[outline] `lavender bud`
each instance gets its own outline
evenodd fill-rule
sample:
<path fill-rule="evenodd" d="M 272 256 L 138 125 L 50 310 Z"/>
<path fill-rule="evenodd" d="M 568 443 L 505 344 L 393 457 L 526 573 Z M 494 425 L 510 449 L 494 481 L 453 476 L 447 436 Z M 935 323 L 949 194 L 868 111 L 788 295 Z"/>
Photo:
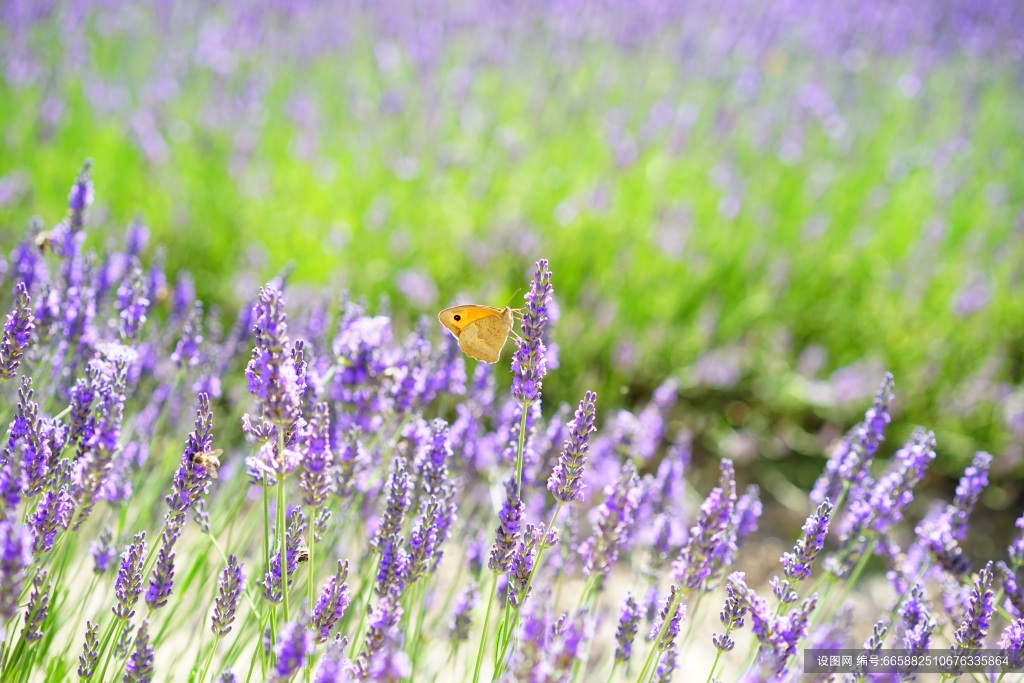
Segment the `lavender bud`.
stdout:
<path fill-rule="evenodd" d="M 199 349 L 203 340 L 202 331 L 203 306 L 201 301 L 196 301 L 190 314 L 184 324 L 182 336 L 179 340 L 171 356 L 172 361 L 180 371 L 199 364 Z"/>
<path fill-rule="evenodd" d="M 90 680 L 94 674 L 99 652 L 99 640 L 98 636 L 99 628 L 99 624 L 87 620 L 87 626 L 83 651 L 79 658 L 80 665 L 77 671 L 79 678 L 83 680 Z"/>
<path fill-rule="evenodd" d="M 277 662 L 273 672 L 272 680 L 276 682 L 286 682 L 291 680 L 295 673 L 301 669 L 314 652 L 315 644 L 313 634 L 309 632 L 304 618 L 300 616 L 298 620 L 286 623 L 279 631 L 274 651 Z"/>
<path fill-rule="evenodd" d="M 99 539 L 91 543 L 91 553 L 94 563 L 94 567 L 93 571 L 97 574 L 104 574 L 109 568 L 113 559 L 116 555 L 116 550 L 113 541 L 113 536 L 111 528 L 106 526 L 101 533 Z"/>
<path fill-rule="evenodd" d="M 616 648 L 614 656 L 616 661 L 627 662 L 631 659 L 633 641 L 639 629 L 641 612 L 631 593 L 627 593 L 621 608 L 616 635 Z"/>
<path fill-rule="evenodd" d="M 960 625 L 954 635 L 953 652 L 965 651 L 982 647 L 989 628 L 992 613 L 994 609 L 993 596 L 991 589 L 993 574 L 993 563 L 989 562 L 980 572 L 974 583 L 966 618 Z"/>
<path fill-rule="evenodd" d="M 49 612 L 49 602 L 52 583 L 47 581 L 48 574 L 46 570 L 39 570 L 33 580 L 33 589 L 30 595 L 28 606 L 25 613 L 22 636 L 26 642 L 34 642 L 42 638 L 41 627 Z"/>
<path fill-rule="evenodd" d="M 269 284 L 261 289 L 255 309 L 255 342 L 251 358 L 246 369 L 249 391 L 261 404 L 264 417 L 272 423 L 281 427 L 291 426 L 300 415 L 303 386 L 300 385 L 299 376 L 289 346 L 290 342 L 287 332 L 287 317 L 284 311 L 283 295 L 275 285 Z"/>
<path fill-rule="evenodd" d="M 145 532 L 141 532 L 134 536 L 132 543 L 127 546 L 121 556 L 122 560 L 115 583 L 115 592 L 117 603 L 112 609 L 115 617 L 121 620 L 126 620 L 132 617 L 135 613 L 133 608 L 138 600 L 142 587 L 142 571 L 146 555 Z"/>
<path fill-rule="evenodd" d="M 589 436 L 595 429 L 594 424 L 596 393 L 588 391 L 580 402 L 573 421 L 568 425 L 569 437 L 565 440 L 558 462 L 548 480 L 547 487 L 552 493 L 557 501 L 564 504 L 576 500 L 582 500 L 585 487 L 582 481 L 584 469 L 587 463 L 587 455 L 589 448 Z"/>
<path fill-rule="evenodd" d="M 505 481 L 506 499 L 499 513 L 499 523 L 488 561 L 488 568 L 499 575 L 508 572 L 511 565 L 518 540 L 519 530 L 522 514 L 522 503 L 516 493 L 517 489 L 514 476 Z"/>
<path fill-rule="evenodd" d="M 15 289 L 15 304 L 12 312 L 8 314 L 0 347 L 0 382 L 5 382 L 12 378 L 20 364 L 22 358 L 30 343 L 35 319 L 32 307 L 32 303 L 25 282 L 20 282 Z"/>
<path fill-rule="evenodd" d="M 334 625 L 343 617 L 351 602 L 351 595 L 347 584 L 348 570 L 348 562 L 338 561 L 337 573 L 325 583 L 313 612 L 312 621 L 312 627 L 315 632 L 316 642 L 321 644 L 327 642 Z"/>
<path fill-rule="evenodd" d="M 479 591 L 474 583 L 470 583 L 461 590 L 455 599 L 455 603 L 449 623 L 449 636 L 453 643 L 460 643 L 469 640 L 469 630 L 472 623 L 472 611 L 476 605 L 479 597 Z"/>
<path fill-rule="evenodd" d="M 535 277 L 525 298 L 526 302 L 521 325 L 522 337 L 516 339 L 517 348 L 512 360 L 512 396 L 521 405 L 526 406 L 540 399 L 543 379 L 547 371 L 545 359 L 546 350 L 542 338 L 544 328 L 548 320 L 547 309 L 552 296 L 551 277 L 546 258 L 537 262 Z"/>
<path fill-rule="evenodd" d="M 234 555 L 229 555 L 226 566 L 222 569 L 218 584 L 218 592 L 215 602 L 214 612 L 211 621 L 211 629 L 215 636 L 222 638 L 228 634 L 231 630 L 240 597 L 245 585 L 245 580 L 242 567 Z"/>
<path fill-rule="evenodd" d="M 791 582 L 799 582 L 808 578 L 811 573 L 811 566 L 823 547 L 828 530 L 830 517 L 833 507 L 830 501 L 826 499 L 818 507 L 815 513 L 808 517 L 803 527 L 803 534 L 794 547 L 793 552 L 786 552 L 781 558 L 786 578 Z"/>
<path fill-rule="evenodd" d="M 152 680 L 154 669 L 154 649 L 150 642 L 149 633 L 149 620 L 143 619 L 135 638 L 133 650 L 126 663 L 123 683 L 147 683 Z"/>

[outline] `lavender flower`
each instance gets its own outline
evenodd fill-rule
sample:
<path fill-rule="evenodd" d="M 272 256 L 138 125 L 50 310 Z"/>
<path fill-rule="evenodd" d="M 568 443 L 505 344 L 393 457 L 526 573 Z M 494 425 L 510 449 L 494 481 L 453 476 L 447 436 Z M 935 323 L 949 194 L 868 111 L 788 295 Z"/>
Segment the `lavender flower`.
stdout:
<path fill-rule="evenodd" d="M 314 408 L 305 436 L 305 447 L 299 477 L 299 487 L 303 494 L 303 503 L 311 507 L 316 508 L 323 504 L 331 488 L 331 480 L 330 471 L 333 465 L 333 455 L 330 444 L 330 424 L 329 407 L 327 403 L 318 403 Z"/>
<path fill-rule="evenodd" d="M 125 673 L 123 677 L 123 683 L 147 683 L 152 680 L 154 672 L 154 650 L 149 637 L 149 623 L 148 619 L 143 619 L 134 641 L 134 647 L 125 665 Z"/>
<path fill-rule="evenodd" d="M 621 662 L 629 662 L 632 654 L 632 643 L 638 631 L 641 612 L 631 593 L 627 593 L 621 608 L 616 634 L 616 648 L 614 656 L 615 660 Z"/>
<path fill-rule="evenodd" d="M 21 360 L 31 341 L 32 332 L 35 326 L 35 318 L 32 307 L 32 303 L 25 282 L 20 282 L 15 288 L 15 307 L 8 315 L 4 328 L 3 338 L 0 342 L 0 382 L 5 382 L 12 378 L 20 364 Z"/>
<path fill-rule="evenodd" d="M 180 534 L 181 524 L 165 524 L 162 530 L 160 547 L 157 558 L 144 599 L 151 611 L 166 605 L 168 599 L 172 591 L 175 566 L 174 562 L 175 556 L 173 549 L 175 543 Z"/>
<path fill-rule="evenodd" d="M 396 595 L 401 595 L 409 581 L 410 561 L 409 555 L 400 544 L 400 538 L 396 536 L 392 540 L 388 540 L 381 551 L 381 556 L 374 590 L 379 596 Z"/>
<path fill-rule="evenodd" d="M 314 678 L 314 683 L 349 683 L 356 675 L 354 668 L 349 660 L 344 657 L 344 652 L 347 646 L 347 639 L 341 638 L 335 640 L 328 644 L 322 660 Z"/>
<path fill-rule="evenodd" d="M 97 574 L 101 574 L 106 573 L 110 566 L 113 559 L 116 555 L 116 549 L 113 542 L 113 535 L 110 527 L 104 527 L 98 540 L 92 542 L 90 550 L 94 563 L 94 567 L 93 571 Z"/>
<path fill-rule="evenodd" d="M 674 647 L 674 642 L 679 633 L 681 622 L 686 612 L 686 606 L 678 604 L 681 598 L 679 586 L 672 584 L 669 593 L 662 601 L 657 620 L 654 621 L 648 639 L 653 640 L 657 639 L 663 628 L 670 609 L 672 609 L 672 615 L 667 627 L 662 635 L 661 639 L 656 641 L 655 646 L 663 653 Z"/>
<path fill-rule="evenodd" d="M 587 618 L 586 610 L 580 609 L 571 615 L 563 615 L 552 629 L 551 643 L 544 661 L 544 667 L 551 672 L 551 680 L 567 680 L 575 663 L 583 653 L 586 645 L 593 636 L 593 622 Z"/>
<path fill-rule="evenodd" d="M 737 501 L 735 511 L 735 523 L 737 543 L 756 532 L 759 520 L 763 511 L 763 506 L 759 496 L 759 487 L 755 485 L 749 485 L 744 493 Z"/>
<path fill-rule="evenodd" d="M 595 429 L 594 424 L 596 393 L 588 391 L 580 402 L 573 421 L 568 425 L 569 436 L 565 441 L 558 462 L 548 480 L 547 487 L 559 503 L 565 504 L 575 500 L 582 500 L 585 487 L 582 482 L 583 472 L 587 462 L 587 454 L 589 447 L 589 436 Z"/>
<path fill-rule="evenodd" d="M 171 357 L 172 362 L 181 370 L 197 365 L 199 361 L 199 349 L 203 341 L 202 330 L 203 306 L 201 301 L 196 301 L 184 325 L 182 334 Z"/>
<path fill-rule="evenodd" d="M 34 642 L 44 637 L 41 628 L 49 613 L 49 602 L 52 583 L 47 580 L 49 572 L 39 569 L 33 579 L 33 587 L 25 613 L 22 637 L 27 642 Z"/>
<path fill-rule="evenodd" d="M 965 651 L 981 647 L 987 634 L 994 607 L 991 588 L 993 577 L 993 563 L 989 562 L 979 573 L 973 584 L 973 588 L 966 618 L 959 626 L 954 635 L 953 652 Z"/>
<path fill-rule="evenodd" d="M 211 629 L 215 636 L 222 638 L 228 634 L 231 630 L 240 597 L 245 585 L 245 580 L 242 566 L 233 554 L 227 557 L 227 563 L 221 572 L 218 584 L 218 592 L 215 602 L 214 612 L 211 621 Z"/>
<path fill-rule="evenodd" d="M 87 621 L 87 626 L 83 651 L 79 658 L 80 665 L 77 671 L 79 678 L 83 680 L 90 680 L 94 674 L 99 652 L 99 624 Z"/>
<path fill-rule="evenodd" d="M 794 547 L 793 552 L 785 553 L 781 559 L 783 564 L 785 577 L 789 582 L 796 583 L 809 578 L 811 571 L 811 566 L 823 547 L 828 530 L 830 517 L 833 508 L 831 502 L 827 499 L 818 506 L 815 513 L 808 518 L 803 527 L 803 534 Z"/>
<path fill-rule="evenodd" d="M 509 601 L 514 609 L 520 609 L 530 590 L 529 582 L 535 565 L 538 542 L 541 534 L 533 524 L 527 524 L 514 552 L 509 575 Z"/>
<path fill-rule="evenodd" d="M 469 640 L 469 630 L 472 623 L 472 611 L 476 605 L 479 598 L 479 591 L 474 583 L 469 583 L 457 594 L 448 627 L 449 637 L 453 643 L 460 643 Z"/>
<path fill-rule="evenodd" d="M 746 599 L 748 591 L 745 582 L 745 574 L 741 572 L 734 572 L 727 577 L 726 584 L 726 592 L 727 596 L 722 610 L 720 614 L 720 620 L 726 629 L 723 634 L 713 633 L 712 641 L 717 650 L 721 652 L 730 651 L 734 648 L 735 643 L 730 635 L 731 631 L 742 628 L 744 624 L 744 617 L 748 609 Z"/>
<path fill-rule="evenodd" d="M 873 405 L 866 413 L 864 421 L 851 430 L 837 446 L 829 458 L 824 472 L 816 482 L 810 495 L 812 503 L 819 504 L 827 498 L 831 500 L 838 500 L 844 488 L 852 489 L 858 487 L 869 474 L 870 465 L 878 448 L 884 437 L 885 426 L 890 422 L 889 406 L 893 398 L 894 379 L 890 373 L 886 373 Z"/>
<path fill-rule="evenodd" d="M 522 503 L 516 493 L 517 488 L 514 477 L 505 481 L 506 499 L 499 513 L 499 523 L 488 561 L 488 568 L 495 573 L 503 574 L 509 571 L 517 544 L 522 513 Z"/>
<path fill-rule="evenodd" d="M 689 540 L 673 565 L 674 581 L 688 589 L 705 589 L 723 567 L 728 565 L 735 550 L 735 529 L 733 522 L 736 500 L 735 480 L 731 461 L 725 458 L 721 463 L 719 485 L 712 490 L 702 504 L 696 524 L 692 527 Z"/>
<path fill-rule="evenodd" d="M 999 649 L 1004 651 L 1008 657 L 1007 663 L 1004 667 L 1004 671 L 1007 670 L 1018 669 L 1024 665 L 1024 616 L 1012 622 L 1005 628 L 997 645 Z"/>
<path fill-rule="evenodd" d="M 303 667 L 314 652 L 315 646 L 314 635 L 309 632 L 304 616 L 298 619 L 287 623 L 278 631 L 277 644 L 273 647 L 276 660 L 276 665 L 273 671 L 272 680 L 276 682 L 286 682 L 291 680 L 295 673 Z"/>
<path fill-rule="evenodd" d="M 146 555 L 145 532 L 141 532 L 134 536 L 132 543 L 127 546 L 121 556 L 122 560 L 115 583 L 115 593 L 117 602 L 112 609 L 116 618 L 123 621 L 131 618 L 135 614 L 134 607 L 141 593 L 142 585 L 142 571 Z"/>
<path fill-rule="evenodd" d="M 974 457 L 971 465 L 966 468 L 957 486 L 952 511 L 952 533 L 956 539 L 962 540 L 966 537 L 967 525 L 967 520 L 988 483 L 988 471 L 992 461 L 992 456 L 985 452 L 977 452 Z"/>
<path fill-rule="evenodd" d="M 121 339 L 127 342 L 137 339 L 140 332 L 147 319 L 147 312 L 150 306 L 149 291 L 140 266 L 137 260 L 133 259 L 128 276 L 119 286 L 117 292 Z"/>
<path fill-rule="evenodd" d="M 920 583 L 914 583 L 910 589 L 909 597 L 899 609 L 903 634 L 902 640 L 905 648 L 914 653 L 919 653 L 928 649 L 930 637 L 936 625 L 929 612 L 923 588 Z"/>
<path fill-rule="evenodd" d="M 336 574 L 325 583 L 312 615 L 312 627 L 316 633 L 316 642 L 321 644 L 326 642 L 330 638 L 330 633 L 337 621 L 343 617 L 351 601 L 351 597 L 347 583 L 348 571 L 348 562 L 338 561 Z"/>
<path fill-rule="evenodd" d="M 387 486 L 389 493 L 386 507 L 382 515 L 380 525 L 370 544 L 374 548 L 381 550 L 382 546 L 396 537 L 402 525 L 406 511 L 409 506 L 409 478 L 404 458 L 399 457 L 394 460 L 392 471 Z"/>
<path fill-rule="evenodd" d="M 0 620 L 5 621 L 14 616 L 18 606 L 18 601 L 26 574 L 26 570 L 32 561 L 32 535 L 29 529 L 8 519 L 0 519 Z"/>
<path fill-rule="evenodd" d="M 57 490 L 48 490 L 43 493 L 31 518 L 31 522 L 35 538 L 34 545 L 34 550 L 37 555 L 48 551 L 52 548 L 58 529 L 65 530 L 69 527 L 74 509 L 74 501 L 67 489 L 63 487 Z"/>
<path fill-rule="evenodd" d="M 376 606 L 371 608 L 368 631 L 361 652 L 357 658 L 355 664 L 359 678 L 366 678 L 371 675 L 373 664 L 381 653 L 401 646 L 402 638 L 399 626 L 403 612 L 399 599 L 391 595 L 385 595 L 379 601 Z"/>
<path fill-rule="evenodd" d="M 286 555 L 287 563 L 286 567 L 287 583 L 289 587 L 293 581 L 292 577 L 297 568 L 300 546 L 304 542 L 303 535 L 306 527 L 305 520 L 301 510 L 293 507 L 288 517 L 288 525 L 285 532 L 286 536 Z M 262 595 L 273 604 L 278 604 L 283 598 L 282 561 L 280 548 L 271 557 L 270 566 L 264 577 Z"/>
<path fill-rule="evenodd" d="M 606 499 L 598 509 L 593 535 L 580 545 L 579 553 L 583 560 L 584 573 L 589 576 L 594 573 L 607 575 L 616 561 L 619 554 L 628 544 L 633 530 L 635 513 L 639 505 L 642 488 L 634 466 L 631 461 L 626 461 L 621 467 L 618 481 L 605 489 Z"/>
<path fill-rule="evenodd" d="M 255 311 L 255 343 L 246 372 L 249 392 L 261 403 L 263 415 L 270 422 L 281 427 L 292 425 L 299 416 L 301 409 L 302 386 L 290 351 L 283 297 L 279 289 L 271 283 L 261 289 Z"/>
<path fill-rule="evenodd" d="M 528 406 L 540 398 L 543 378 L 546 374 L 545 347 L 542 338 L 543 331 L 548 319 L 547 308 L 552 295 L 551 278 L 547 260 L 543 259 L 537 262 L 535 276 L 531 283 L 530 289 L 525 298 L 526 302 L 521 327 L 523 337 L 515 339 L 517 347 L 512 362 L 512 396 L 521 406 Z"/>

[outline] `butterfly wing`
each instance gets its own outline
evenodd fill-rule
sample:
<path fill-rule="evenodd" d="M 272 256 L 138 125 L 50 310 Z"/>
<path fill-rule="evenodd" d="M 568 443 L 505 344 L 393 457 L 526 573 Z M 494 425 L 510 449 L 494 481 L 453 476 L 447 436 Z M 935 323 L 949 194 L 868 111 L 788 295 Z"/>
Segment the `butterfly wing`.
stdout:
<path fill-rule="evenodd" d="M 495 363 L 499 360 L 501 352 L 512 326 L 511 310 L 506 313 L 499 310 L 498 314 L 480 318 L 469 323 L 463 328 L 458 338 L 460 347 L 464 353 L 475 359 L 488 363 Z"/>
<path fill-rule="evenodd" d="M 465 328 L 469 325 L 479 320 L 491 317 L 501 318 L 504 314 L 503 310 L 488 306 L 471 304 L 450 307 L 441 311 L 438 316 L 443 326 L 458 339 Z"/>

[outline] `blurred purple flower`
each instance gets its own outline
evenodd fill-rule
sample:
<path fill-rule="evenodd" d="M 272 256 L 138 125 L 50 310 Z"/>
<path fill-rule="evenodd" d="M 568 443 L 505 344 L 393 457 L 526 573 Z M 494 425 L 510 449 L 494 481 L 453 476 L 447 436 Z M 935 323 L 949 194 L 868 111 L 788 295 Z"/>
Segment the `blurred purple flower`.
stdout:
<path fill-rule="evenodd" d="M 15 307 L 8 315 L 4 328 L 3 338 L 0 342 L 0 382 L 5 382 L 12 378 L 20 364 L 21 360 L 31 341 L 35 317 L 33 312 L 31 299 L 24 281 L 15 286 Z"/>
<path fill-rule="evenodd" d="M 547 260 L 543 259 L 537 262 L 535 276 L 525 297 L 526 302 L 521 325 L 522 337 L 516 339 L 516 349 L 512 363 L 512 396 L 520 405 L 527 406 L 538 400 L 541 395 L 542 381 L 547 372 L 545 360 L 545 348 L 542 336 L 547 320 L 547 307 L 552 295 L 551 276 Z"/>
<path fill-rule="evenodd" d="M 627 460 L 621 467 L 618 481 L 605 489 L 606 500 L 599 506 L 592 536 L 581 544 L 578 551 L 583 560 L 584 573 L 588 576 L 595 573 L 607 575 L 617 560 L 620 552 L 627 547 L 633 532 L 635 514 L 639 505 L 642 489 L 634 464 Z"/>

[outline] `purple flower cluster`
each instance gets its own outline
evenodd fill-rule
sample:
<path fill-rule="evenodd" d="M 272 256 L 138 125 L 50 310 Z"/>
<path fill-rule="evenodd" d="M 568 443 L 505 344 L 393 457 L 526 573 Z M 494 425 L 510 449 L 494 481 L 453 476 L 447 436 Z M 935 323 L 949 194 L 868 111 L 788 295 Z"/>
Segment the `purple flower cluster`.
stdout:
<path fill-rule="evenodd" d="M 4 329 L 3 339 L 0 343 L 0 382 L 5 382 L 14 376 L 20 364 L 23 355 L 30 345 L 35 319 L 32 303 L 26 284 L 22 282 L 15 287 L 15 308 L 8 314 Z"/>
<path fill-rule="evenodd" d="M 512 362 L 512 396 L 521 406 L 527 406 L 540 399 L 543 379 L 547 372 L 547 368 L 545 356 L 546 350 L 542 335 L 548 319 L 548 308 L 552 296 L 551 275 L 547 260 L 542 259 L 537 262 L 535 274 L 525 298 L 526 304 L 523 311 L 522 322 L 522 337 L 516 340 L 516 349 Z"/>
<path fill-rule="evenodd" d="M 582 500 L 585 487 L 582 481 L 589 447 L 589 435 L 595 430 L 594 423 L 596 394 L 588 391 L 579 404 L 573 421 L 568 425 L 569 435 L 565 441 L 558 462 L 547 482 L 547 487 L 559 503 L 569 503 L 575 500 Z"/>

